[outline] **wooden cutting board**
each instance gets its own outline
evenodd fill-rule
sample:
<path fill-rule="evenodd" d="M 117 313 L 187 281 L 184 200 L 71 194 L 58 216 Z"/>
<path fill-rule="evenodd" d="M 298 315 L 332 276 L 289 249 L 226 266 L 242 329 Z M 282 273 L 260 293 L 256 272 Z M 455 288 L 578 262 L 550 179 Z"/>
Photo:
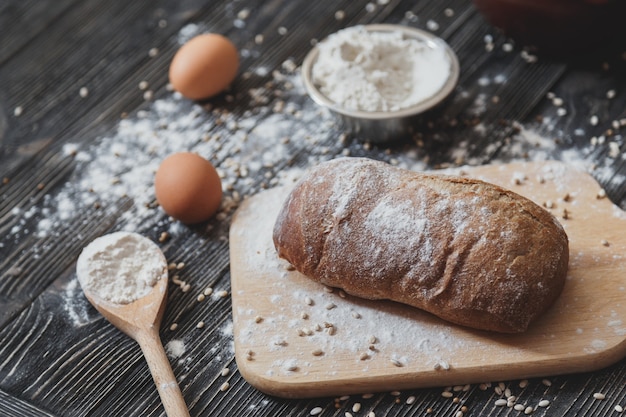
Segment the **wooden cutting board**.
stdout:
<path fill-rule="evenodd" d="M 241 373 L 247 381 L 261 391 L 283 397 L 316 397 L 506 380 L 596 370 L 620 360 L 626 353 L 626 214 L 602 195 L 600 187 L 590 175 L 558 162 L 541 162 L 467 168 L 463 174 L 492 182 L 513 190 L 548 208 L 562 223 L 570 239 L 570 268 L 564 291 L 553 307 L 523 334 L 507 335 L 473 330 L 450 324 L 417 309 L 392 302 L 362 300 L 325 287 L 288 268 L 287 264 L 276 257 L 271 238 L 273 222 L 288 191 L 285 187 L 269 190 L 247 200 L 238 210 L 230 231 L 232 298 L 236 360 Z"/>

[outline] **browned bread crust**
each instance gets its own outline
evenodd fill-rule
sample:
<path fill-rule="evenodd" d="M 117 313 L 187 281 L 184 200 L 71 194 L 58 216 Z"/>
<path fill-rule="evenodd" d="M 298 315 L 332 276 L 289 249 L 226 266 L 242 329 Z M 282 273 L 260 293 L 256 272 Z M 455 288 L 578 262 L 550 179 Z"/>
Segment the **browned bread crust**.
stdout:
<path fill-rule="evenodd" d="M 340 288 L 353 295 L 369 299 L 389 299 L 423 309 L 448 321 L 473 328 L 503 332 L 521 332 L 550 306 L 561 293 L 567 273 L 569 253 L 567 236 L 559 222 L 548 212 L 533 202 L 511 191 L 482 181 L 461 177 L 416 173 L 364 158 L 340 158 L 317 166 L 298 182 L 283 205 L 274 226 L 273 237 L 278 254 L 306 276 L 329 286 Z"/>

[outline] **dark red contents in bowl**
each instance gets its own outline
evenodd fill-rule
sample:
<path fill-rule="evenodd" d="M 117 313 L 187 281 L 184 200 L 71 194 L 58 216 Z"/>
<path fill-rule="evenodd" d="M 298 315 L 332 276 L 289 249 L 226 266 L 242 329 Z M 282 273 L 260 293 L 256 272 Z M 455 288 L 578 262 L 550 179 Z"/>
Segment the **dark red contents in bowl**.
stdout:
<path fill-rule="evenodd" d="M 498 28 L 521 45 L 534 47 L 541 52 L 561 54 L 585 53 L 608 47 L 623 48 L 626 44 L 626 0 L 473 0 L 474 4 L 489 23 Z"/>

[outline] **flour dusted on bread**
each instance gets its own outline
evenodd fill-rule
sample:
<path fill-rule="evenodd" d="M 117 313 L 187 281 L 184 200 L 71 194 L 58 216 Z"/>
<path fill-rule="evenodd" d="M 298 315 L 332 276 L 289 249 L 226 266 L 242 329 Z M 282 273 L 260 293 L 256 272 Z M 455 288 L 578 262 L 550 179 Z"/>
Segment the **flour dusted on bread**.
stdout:
<path fill-rule="evenodd" d="M 353 295 L 370 299 L 390 299 L 428 311 L 446 320 L 472 328 L 505 332 L 522 332 L 556 300 L 564 285 L 568 262 L 568 239 L 562 227 L 551 214 L 526 198 L 497 186 L 477 180 L 461 177 L 416 173 L 364 158 L 340 158 L 317 166 L 298 182 L 285 202 L 275 224 L 273 237 L 278 254 L 305 275 L 326 285 L 341 288 Z"/>

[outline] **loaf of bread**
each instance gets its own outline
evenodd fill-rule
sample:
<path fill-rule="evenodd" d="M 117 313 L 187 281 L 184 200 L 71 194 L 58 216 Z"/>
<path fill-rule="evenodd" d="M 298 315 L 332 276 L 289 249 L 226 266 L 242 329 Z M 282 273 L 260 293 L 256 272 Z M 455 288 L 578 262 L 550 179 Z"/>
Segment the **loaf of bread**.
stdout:
<path fill-rule="evenodd" d="M 280 211 L 273 230 L 273 240 L 279 257 L 284 258 L 303 274 L 328 286 L 340 288 L 349 294 L 368 299 L 389 299 L 425 310 L 445 320 L 471 328 L 510 333 L 522 332 L 555 301 L 561 292 L 566 278 L 569 255 L 567 236 L 559 222 L 547 211 L 526 198 L 498 186 L 470 178 L 413 172 L 364 158 L 340 158 L 321 164 L 308 172 L 294 187 Z"/>

